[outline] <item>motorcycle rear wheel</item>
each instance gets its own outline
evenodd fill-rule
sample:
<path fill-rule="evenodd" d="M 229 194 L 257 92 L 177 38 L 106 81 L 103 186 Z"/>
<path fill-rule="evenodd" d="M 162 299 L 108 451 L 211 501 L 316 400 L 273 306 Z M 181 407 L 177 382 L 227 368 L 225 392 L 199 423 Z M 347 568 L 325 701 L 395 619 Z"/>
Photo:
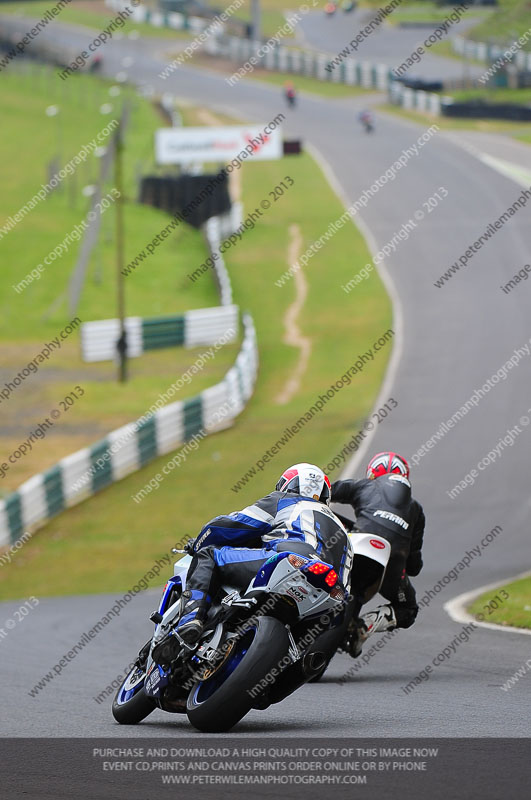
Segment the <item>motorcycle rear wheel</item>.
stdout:
<path fill-rule="evenodd" d="M 187 704 L 187 716 L 192 725 L 202 732 L 219 732 L 228 731 L 252 709 L 257 695 L 250 694 L 263 680 L 274 674 L 274 669 L 281 670 L 280 662 L 287 655 L 289 648 L 289 639 L 285 626 L 278 620 L 267 616 L 260 618 L 243 633 L 231 652 L 230 657 L 210 678 L 196 683 L 189 694 Z"/>

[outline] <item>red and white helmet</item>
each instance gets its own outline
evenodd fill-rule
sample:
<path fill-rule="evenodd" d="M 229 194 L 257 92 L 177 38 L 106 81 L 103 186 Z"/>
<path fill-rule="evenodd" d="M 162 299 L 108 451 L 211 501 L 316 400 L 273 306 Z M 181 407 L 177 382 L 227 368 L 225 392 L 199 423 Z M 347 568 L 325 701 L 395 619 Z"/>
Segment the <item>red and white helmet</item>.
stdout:
<path fill-rule="evenodd" d="M 409 466 L 406 460 L 398 454 L 393 452 L 383 452 L 375 455 L 370 461 L 367 467 L 367 478 L 376 478 L 389 473 L 399 474 L 409 479 Z"/>
<path fill-rule="evenodd" d="M 331 484 L 329 479 L 319 467 L 308 463 L 300 463 L 286 469 L 276 484 L 276 491 L 288 492 L 317 500 L 329 504 L 331 496 Z"/>

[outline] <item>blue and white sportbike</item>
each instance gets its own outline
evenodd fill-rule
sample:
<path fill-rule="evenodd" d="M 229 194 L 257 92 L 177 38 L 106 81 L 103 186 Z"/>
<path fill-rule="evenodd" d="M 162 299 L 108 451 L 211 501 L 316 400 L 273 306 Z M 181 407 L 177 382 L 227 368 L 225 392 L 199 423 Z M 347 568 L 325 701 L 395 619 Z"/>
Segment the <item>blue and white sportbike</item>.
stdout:
<path fill-rule="evenodd" d="M 343 528 L 348 543 L 344 574 L 349 577 L 343 584 L 332 565 L 311 554 L 307 556 L 288 550 L 272 553 L 244 592 L 226 585 L 212 601 L 200 640 L 191 646 L 182 640 L 176 630 L 190 556 L 185 554 L 175 565 L 174 574 L 166 584 L 158 610 L 150 617 L 156 625 L 153 637 L 141 650 L 133 668 L 117 692 L 112 709 L 114 718 L 121 724 L 137 724 L 157 708 L 173 713 L 186 713 L 191 724 L 203 733 L 228 731 L 252 709 L 262 710 L 282 700 L 304 684 L 323 673 L 336 646 L 330 647 L 330 637 L 342 639 L 346 618 L 357 605 L 370 599 L 379 590 L 390 554 L 390 546 L 386 539 L 371 534 L 349 533 Z"/>

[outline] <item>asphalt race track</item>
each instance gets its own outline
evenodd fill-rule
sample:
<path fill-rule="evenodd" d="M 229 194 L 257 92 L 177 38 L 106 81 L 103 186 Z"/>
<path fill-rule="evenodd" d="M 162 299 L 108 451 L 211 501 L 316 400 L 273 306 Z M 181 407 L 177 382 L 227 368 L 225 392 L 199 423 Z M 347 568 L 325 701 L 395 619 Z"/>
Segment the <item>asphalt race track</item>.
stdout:
<path fill-rule="evenodd" d="M 302 17 L 298 27 L 298 43 L 335 56 L 350 44 L 376 14 L 378 9 L 372 10 L 365 8 L 348 14 L 338 13 L 325 20 L 321 12 L 312 12 Z M 386 64 L 391 68 L 396 68 L 430 36 L 441 22 L 420 27 L 393 27 L 382 25 L 375 28 L 364 40 L 360 42 L 350 56 L 358 60 Z M 461 61 L 442 57 L 427 48 L 420 63 L 414 64 L 408 71 L 408 75 L 428 79 L 463 78 L 463 66 Z M 462 34 L 476 22 L 462 18 L 457 22 L 451 24 L 450 35 Z M 479 65 L 468 64 L 466 68 L 470 76 L 479 75 L 484 71 Z M 449 5 L 447 14 L 451 15 L 453 9 Z"/>
<path fill-rule="evenodd" d="M 413 629 L 402 631 L 342 686 L 337 681 L 357 662 L 337 655 L 322 682 L 304 688 L 267 712 L 251 712 L 234 731 L 240 736 L 479 737 L 528 737 L 530 717 L 524 709 L 524 683 L 505 693 L 500 686 L 530 657 L 530 637 L 480 628 L 408 695 L 401 689 L 462 632 L 462 625 L 451 621 L 442 606 L 451 597 L 481 585 L 508 578 L 529 567 L 529 459 L 531 431 L 519 421 L 531 406 L 531 361 L 526 355 L 496 387 L 412 469 L 414 492 L 425 507 L 428 522 L 424 553 L 425 569 L 415 582 L 419 596 L 432 587 L 498 524 L 504 531 L 422 611 Z M 499 288 L 529 260 L 531 237 L 528 206 L 511 218 L 451 280 L 439 289 L 433 284 L 520 195 L 522 186 L 491 168 L 460 145 L 457 136 L 438 133 L 371 199 L 361 216 L 375 252 L 386 244 L 441 186 L 448 194 L 385 262 L 395 301 L 395 356 L 381 399 L 395 398 L 399 405 L 377 429 L 369 449 L 376 451 L 392 446 L 410 456 L 531 337 L 528 282 L 506 295 Z M 106 596 L 41 599 L 39 610 L 2 643 L 1 734 L 5 736 L 79 737 L 198 737 L 184 717 L 156 712 L 135 728 L 119 727 L 112 719 L 109 700 L 99 705 L 93 699 L 132 659 L 153 628 L 147 617 L 156 605 L 158 594 L 150 591 L 136 597 L 117 620 L 108 625 L 62 673 L 33 698 L 28 692 L 111 606 L 115 598 Z M 265 124 L 283 110 L 286 114 L 285 134 L 301 138 L 320 152 L 347 200 L 352 203 L 427 129 L 378 112 L 374 136 L 363 135 L 355 118 L 365 100 L 328 100 L 305 94 L 296 110 L 287 114 L 278 87 L 242 81 L 232 88 L 216 73 L 184 67 L 163 83 L 155 77 L 165 64 L 157 52 L 161 44 L 123 39 L 105 45 L 104 70 L 111 77 L 124 68 L 124 58 L 134 59 L 127 71 L 130 79 L 247 120 Z M 522 432 L 468 488 L 452 500 L 447 493 L 517 424 Z M 40 36 L 81 50 L 94 34 L 56 22 Z M 19 603 L 2 603 L 0 612 L 6 619 Z M 352 263 L 352 276 L 364 265 Z M 350 296 L 356 314 L 356 289 Z"/>

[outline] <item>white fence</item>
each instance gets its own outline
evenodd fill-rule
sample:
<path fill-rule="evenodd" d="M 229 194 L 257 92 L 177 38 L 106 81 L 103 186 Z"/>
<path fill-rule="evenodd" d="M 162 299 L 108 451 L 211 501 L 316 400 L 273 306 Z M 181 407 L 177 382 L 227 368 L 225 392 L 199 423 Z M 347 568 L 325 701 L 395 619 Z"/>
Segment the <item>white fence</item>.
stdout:
<path fill-rule="evenodd" d="M 504 55 L 512 46 L 517 44 L 518 40 L 505 46 L 494 45 L 481 42 L 476 42 L 461 36 L 457 36 L 452 39 L 452 48 L 458 54 L 487 64 L 491 64 Z M 515 64 L 520 71 L 531 71 L 531 53 L 519 49 L 512 58 L 510 63 Z"/>
<path fill-rule="evenodd" d="M 244 64 L 254 56 L 258 59 L 257 67 L 266 70 L 288 72 L 327 81 L 368 88 L 386 90 L 389 82 L 390 68 L 384 64 L 375 64 L 348 58 L 328 71 L 327 67 L 335 60 L 333 56 L 312 51 L 295 50 L 282 46 L 271 48 L 261 57 L 255 56 L 261 47 L 261 43 L 237 37 L 210 37 L 205 44 L 204 50 L 210 55 L 228 59 L 237 63 Z"/>
<path fill-rule="evenodd" d="M 389 99 L 391 103 L 399 105 L 406 110 L 417 111 L 438 116 L 442 115 L 442 106 L 453 103 L 453 98 L 434 93 L 406 88 L 400 82 L 392 81 L 389 86 Z"/>
<path fill-rule="evenodd" d="M 227 343 L 235 341 L 238 335 L 238 308 L 235 304 L 217 307 L 191 310 L 179 315 L 174 315 L 161 318 L 128 317 L 125 321 L 127 344 L 127 354 L 129 358 L 138 357 L 148 350 L 174 346 L 194 347 L 202 345 L 212 345 L 222 339 Z M 83 360 L 87 362 L 107 361 L 115 359 L 117 354 L 117 344 L 120 334 L 120 323 L 118 319 L 85 322 L 81 327 L 81 344 Z"/>
<path fill-rule="evenodd" d="M 160 396 L 161 408 L 156 404 L 141 418 L 112 432 L 102 440 L 91 447 L 80 450 L 64 458 L 56 465 L 45 472 L 32 477 L 6 498 L 0 501 L 0 549 L 13 544 L 26 532 L 34 531 L 65 509 L 82 501 L 115 482 L 138 470 L 157 457 L 171 452 L 188 442 L 230 426 L 243 409 L 252 395 L 258 370 L 258 356 L 255 328 L 251 317 L 247 315 L 243 317 L 244 339 L 234 366 L 228 371 L 222 381 L 193 398 L 164 405 L 164 395 Z M 165 394 L 171 394 L 172 385 Z"/>
<path fill-rule="evenodd" d="M 222 381 L 189 400 L 168 403 L 179 381 L 169 387 L 143 417 L 116 430 L 94 445 L 67 456 L 52 468 L 31 478 L 0 502 L 0 549 L 16 543 L 27 531 L 32 532 L 65 509 L 84 500 L 117 481 L 138 470 L 158 456 L 171 452 L 195 437 L 209 434 L 230 426 L 245 407 L 253 392 L 258 370 L 258 354 L 255 327 L 250 315 L 243 315 L 244 338 L 234 366 L 228 371 Z M 232 288 L 221 252 L 215 263 L 215 273 L 220 295 L 221 308 L 186 311 L 188 320 L 187 345 L 193 346 L 219 340 L 224 332 L 229 332 L 231 321 L 238 328 L 237 307 L 232 304 Z M 228 214 L 210 219 L 204 228 L 210 253 L 218 249 L 221 242 L 240 227 L 243 215 L 242 204 L 236 203 Z M 89 360 L 101 360 L 102 354 L 114 352 L 115 344 L 99 337 L 99 326 L 110 324 L 110 336 L 116 335 L 117 320 L 85 323 L 85 354 L 99 356 Z M 141 330 L 142 318 L 129 318 L 128 324 L 131 335 L 131 346 L 139 351 L 145 345 L 145 332 Z M 205 326 L 205 313 L 211 322 Z"/>

